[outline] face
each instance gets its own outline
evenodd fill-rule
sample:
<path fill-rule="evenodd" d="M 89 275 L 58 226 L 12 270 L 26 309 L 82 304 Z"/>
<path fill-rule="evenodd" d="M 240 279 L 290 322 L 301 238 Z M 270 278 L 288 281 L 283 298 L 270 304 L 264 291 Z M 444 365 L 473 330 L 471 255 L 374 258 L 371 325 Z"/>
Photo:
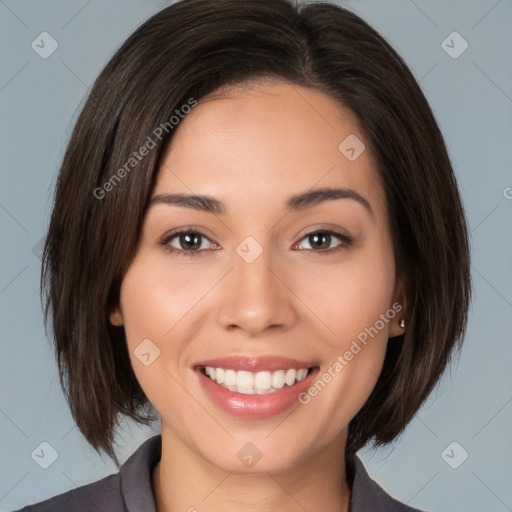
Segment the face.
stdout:
<path fill-rule="evenodd" d="M 369 396 L 380 373 L 388 339 L 401 333 L 398 325 L 400 304 L 385 196 L 362 133 L 354 116 L 325 94 L 288 83 L 267 83 L 240 88 L 202 100 L 181 122 L 163 158 L 150 206 L 147 212 L 137 253 L 122 282 L 119 308 L 111 314 L 111 323 L 125 327 L 132 366 L 142 389 L 161 416 L 163 438 L 222 470 L 255 473 L 284 471 L 320 454 L 343 453 L 347 425 Z M 177 195 L 207 196 L 207 200 L 187 201 Z"/>

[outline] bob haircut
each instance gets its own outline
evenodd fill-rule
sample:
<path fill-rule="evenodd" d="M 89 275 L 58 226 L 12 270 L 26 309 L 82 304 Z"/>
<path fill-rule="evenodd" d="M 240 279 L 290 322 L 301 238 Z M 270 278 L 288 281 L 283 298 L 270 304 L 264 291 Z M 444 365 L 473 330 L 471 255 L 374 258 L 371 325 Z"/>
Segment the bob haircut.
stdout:
<path fill-rule="evenodd" d="M 438 382 L 456 346 L 459 350 L 465 333 L 471 292 L 468 230 L 454 174 L 442 135 L 427 101 L 407 65 L 382 36 L 354 13 L 331 3 L 300 4 L 293 0 L 183 0 L 168 6 L 147 20 L 123 43 L 96 80 L 74 126 L 57 180 L 52 213 L 43 253 L 41 292 L 47 329 L 50 315 L 61 385 L 78 428 L 95 451 L 103 450 L 120 466 L 112 445 L 120 414 L 147 425 L 154 420 L 145 408 L 149 403 L 131 367 L 124 329 L 110 324 L 108 315 L 118 303 L 121 281 L 136 252 L 144 218 L 155 182 L 161 156 L 173 135 L 172 116 L 220 88 L 268 80 L 285 81 L 321 91 L 356 114 L 384 189 L 390 220 L 397 275 L 405 285 L 407 332 L 388 344 L 383 369 L 368 400 L 349 424 L 346 457 L 371 441 L 375 447 L 391 442 L 401 433 Z M 150 137 L 154 143 L 132 170 L 125 165 Z M 166 126 L 160 137 L 153 136 L 160 126 Z"/>

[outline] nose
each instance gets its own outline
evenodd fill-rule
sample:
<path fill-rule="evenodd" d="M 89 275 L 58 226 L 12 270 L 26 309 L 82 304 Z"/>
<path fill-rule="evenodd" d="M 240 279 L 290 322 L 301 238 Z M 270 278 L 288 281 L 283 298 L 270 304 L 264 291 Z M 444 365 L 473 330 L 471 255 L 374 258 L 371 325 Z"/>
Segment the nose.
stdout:
<path fill-rule="evenodd" d="M 218 310 L 218 320 L 223 328 L 229 330 L 239 330 L 248 337 L 257 337 L 266 331 L 285 330 L 290 328 L 297 320 L 298 316 L 293 301 L 294 296 L 287 282 L 291 279 L 283 274 L 279 266 L 273 265 L 270 256 L 270 251 L 263 250 L 262 254 L 252 263 L 245 262 L 236 252 L 233 256 L 233 269 L 228 276 L 222 291 L 221 304 Z"/>

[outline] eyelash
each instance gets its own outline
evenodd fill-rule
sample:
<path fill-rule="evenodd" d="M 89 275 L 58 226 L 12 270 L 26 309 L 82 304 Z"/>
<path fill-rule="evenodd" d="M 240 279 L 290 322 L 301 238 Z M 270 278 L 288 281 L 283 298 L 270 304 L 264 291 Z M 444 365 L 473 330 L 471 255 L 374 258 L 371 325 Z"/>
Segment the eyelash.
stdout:
<path fill-rule="evenodd" d="M 205 250 L 197 250 L 187 251 L 170 246 L 169 243 L 175 238 L 182 234 L 191 234 L 198 235 L 202 238 L 209 239 L 205 234 L 197 230 L 187 229 L 183 229 L 165 236 L 161 241 L 160 244 L 168 253 L 177 255 L 191 257 L 198 255 Z M 304 249 L 305 251 L 312 251 L 321 254 L 328 254 L 339 251 L 352 245 L 353 239 L 346 235 L 332 230 L 324 230 L 320 229 L 306 234 L 300 239 L 302 240 L 312 235 L 319 234 L 333 236 L 340 239 L 342 243 L 335 247 L 325 250 Z"/>

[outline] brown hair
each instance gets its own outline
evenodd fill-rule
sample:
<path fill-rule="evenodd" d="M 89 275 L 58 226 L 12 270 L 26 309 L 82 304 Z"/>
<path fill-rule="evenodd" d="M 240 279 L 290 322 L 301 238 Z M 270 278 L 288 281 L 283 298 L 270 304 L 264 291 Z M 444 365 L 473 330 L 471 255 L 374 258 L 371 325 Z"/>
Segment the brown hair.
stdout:
<path fill-rule="evenodd" d="M 91 90 L 73 130 L 57 180 L 53 211 L 43 253 L 41 291 L 45 306 L 45 326 L 50 315 L 61 384 L 78 428 L 98 453 L 103 450 L 120 466 L 112 445 L 121 414 L 145 424 L 156 418 L 142 413 L 149 403 L 132 370 L 124 330 L 109 323 L 109 314 L 119 299 L 120 283 L 133 258 L 158 169 L 159 159 L 174 133 L 169 118 L 193 99 L 197 101 L 223 86 L 241 84 L 254 79 L 273 78 L 320 90 L 351 110 L 359 119 L 369 151 L 376 162 L 387 200 L 398 276 L 402 276 L 406 285 L 406 334 L 389 343 L 383 369 L 371 396 L 350 423 L 347 453 L 352 453 L 372 440 L 376 446 L 393 441 L 403 430 L 434 387 L 465 332 L 471 291 L 468 233 L 458 189 L 445 144 L 430 107 L 408 67 L 382 36 L 351 11 L 330 3 L 297 4 L 290 0 L 184 0 L 165 8 L 143 23 L 124 43 L 102 71 Z M 155 146 L 131 169 L 125 164 L 145 142 L 151 135 Z M 168 127 L 160 138 L 153 135 L 157 126 Z M 111 181 L 115 174 L 123 181 Z"/>

